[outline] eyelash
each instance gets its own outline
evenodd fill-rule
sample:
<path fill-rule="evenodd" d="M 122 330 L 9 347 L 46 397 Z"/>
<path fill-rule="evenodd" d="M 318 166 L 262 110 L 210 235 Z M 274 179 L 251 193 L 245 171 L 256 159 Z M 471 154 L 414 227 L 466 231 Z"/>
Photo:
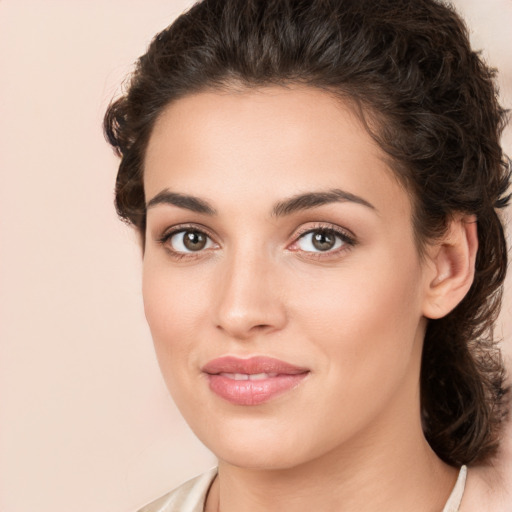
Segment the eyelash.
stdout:
<path fill-rule="evenodd" d="M 295 234 L 294 240 L 291 245 L 296 245 L 300 240 L 310 233 L 321 232 L 327 234 L 331 234 L 340 239 L 342 243 L 341 247 L 334 250 L 314 252 L 312 251 L 301 251 L 308 254 L 308 258 L 320 259 L 332 257 L 342 252 L 348 251 L 357 244 L 355 237 L 349 232 L 331 224 L 325 223 L 307 227 Z M 169 230 L 164 232 L 157 240 L 158 243 L 165 247 L 172 258 L 178 261 L 186 258 L 191 260 L 204 256 L 204 250 L 186 252 L 182 252 L 171 249 L 167 244 L 174 235 L 188 231 L 193 231 L 204 235 L 213 241 L 213 236 L 204 227 L 195 225 L 178 225 Z M 300 252 L 300 249 L 290 249 L 294 252 Z"/>
<path fill-rule="evenodd" d="M 340 239 L 342 243 L 341 247 L 334 250 L 322 251 L 315 252 L 311 251 L 302 251 L 307 253 L 309 258 L 321 259 L 326 258 L 332 258 L 340 253 L 348 251 L 356 245 L 356 240 L 353 234 L 337 226 L 326 223 L 306 227 L 295 235 L 295 239 L 292 245 L 296 245 L 300 239 L 304 238 L 306 235 L 317 232 L 322 232 L 326 234 L 333 234 L 335 237 Z M 295 250 L 298 252 L 301 250 Z"/>
<path fill-rule="evenodd" d="M 173 250 L 167 245 L 170 239 L 176 234 L 191 231 L 201 233 L 211 240 L 213 240 L 213 236 L 204 227 L 195 225 L 177 225 L 162 234 L 156 241 L 163 246 L 164 246 L 172 258 L 178 261 L 186 258 L 192 260 L 201 257 L 204 251 L 190 252 L 181 252 Z"/>

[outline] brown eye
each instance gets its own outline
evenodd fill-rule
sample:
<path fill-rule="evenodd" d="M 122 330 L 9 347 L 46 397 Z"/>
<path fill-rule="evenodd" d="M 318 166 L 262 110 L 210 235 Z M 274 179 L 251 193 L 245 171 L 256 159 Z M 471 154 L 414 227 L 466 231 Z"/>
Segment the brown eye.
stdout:
<path fill-rule="evenodd" d="M 200 231 L 191 229 L 181 230 L 174 233 L 167 238 L 169 244 L 173 251 L 183 253 L 197 252 L 212 246 L 213 244 L 210 238 L 204 233 Z"/>
<path fill-rule="evenodd" d="M 186 248 L 191 251 L 197 251 L 202 249 L 206 246 L 207 238 L 204 234 L 197 231 L 186 231 L 183 238 L 183 243 Z"/>
<path fill-rule="evenodd" d="M 301 250 L 307 252 L 325 252 L 340 248 L 343 244 L 348 243 L 347 237 L 330 229 L 316 229 L 303 234 L 298 241 L 298 245 Z"/>
<path fill-rule="evenodd" d="M 312 243 L 314 247 L 320 251 L 325 251 L 329 250 L 333 248 L 336 242 L 336 236 L 332 233 L 324 231 L 320 231 L 313 234 L 312 239 Z"/>

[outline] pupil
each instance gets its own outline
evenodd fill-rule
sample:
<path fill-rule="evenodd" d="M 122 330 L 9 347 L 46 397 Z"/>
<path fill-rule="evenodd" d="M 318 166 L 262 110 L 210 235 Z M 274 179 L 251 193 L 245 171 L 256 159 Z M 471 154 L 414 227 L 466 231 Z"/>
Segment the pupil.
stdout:
<path fill-rule="evenodd" d="M 200 232 L 194 231 L 190 231 L 185 233 L 184 239 L 183 243 L 187 249 L 194 251 L 200 250 L 204 248 L 206 244 L 206 236 Z"/>
<path fill-rule="evenodd" d="M 335 236 L 332 234 L 324 231 L 320 231 L 315 233 L 313 237 L 313 244 L 315 248 L 321 251 L 326 251 L 334 247 L 335 243 Z"/>

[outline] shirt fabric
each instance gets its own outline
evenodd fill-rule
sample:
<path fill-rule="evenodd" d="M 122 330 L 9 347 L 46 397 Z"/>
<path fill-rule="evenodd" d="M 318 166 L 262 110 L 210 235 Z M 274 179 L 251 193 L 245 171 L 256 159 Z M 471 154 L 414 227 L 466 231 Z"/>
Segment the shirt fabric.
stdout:
<path fill-rule="evenodd" d="M 214 468 L 201 475 L 186 482 L 176 489 L 147 505 L 137 512 L 203 512 L 208 491 L 217 474 L 217 468 Z M 467 471 L 466 466 L 462 466 L 459 472 L 458 478 L 450 496 L 442 512 L 458 512 L 465 486 Z"/>

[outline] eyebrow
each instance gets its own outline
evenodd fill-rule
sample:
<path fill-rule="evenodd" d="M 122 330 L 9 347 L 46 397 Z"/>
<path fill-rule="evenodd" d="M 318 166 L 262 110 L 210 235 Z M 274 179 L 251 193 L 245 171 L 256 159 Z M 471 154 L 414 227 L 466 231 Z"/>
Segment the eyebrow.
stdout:
<path fill-rule="evenodd" d="M 217 214 L 216 210 L 206 201 L 202 199 L 189 195 L 172 192 L 167 189 L 165 189 L 152 198 L 146 205 L 146 209 L 149 209 L 161 204 L 168 204 L 193 211 L 195 212 L 212 216 Z"/>
<path fill-rule="evenodd" d="M 352 202 L 367 207 L 376 211 L 376 208 L 370 203 L 364 199 L 358 196 L 340 189 L 333 189 L 323 192 L 312 192 L 300 194 L 275 204 L 272 210 L 272 216 L 278 217 L 285 216 L 298 211 L 305 210 L 328 204 L 342 202 Z"/>
<path fill-rule="evenodd" d="M 327 191 L 302 193 L 274 204 L 271 215 L 275 217 L 281 217 L 289 215 L 295 212 L 310 209 L 327 204 L 343 202 L 352 202 L 369 208 L 373 210 L 377 211 L 373 205 L 364 199 L 358 196 L 340 189 L 331 189 Z M 152 198 L 146 205 L 146 210 L 161 204 L 168 204 L 172 205 L 202 214 L 213 216 L 218 212 L 206 201 L 194 196 L 172 192 L 167 189 L 165 189 Z"/>

